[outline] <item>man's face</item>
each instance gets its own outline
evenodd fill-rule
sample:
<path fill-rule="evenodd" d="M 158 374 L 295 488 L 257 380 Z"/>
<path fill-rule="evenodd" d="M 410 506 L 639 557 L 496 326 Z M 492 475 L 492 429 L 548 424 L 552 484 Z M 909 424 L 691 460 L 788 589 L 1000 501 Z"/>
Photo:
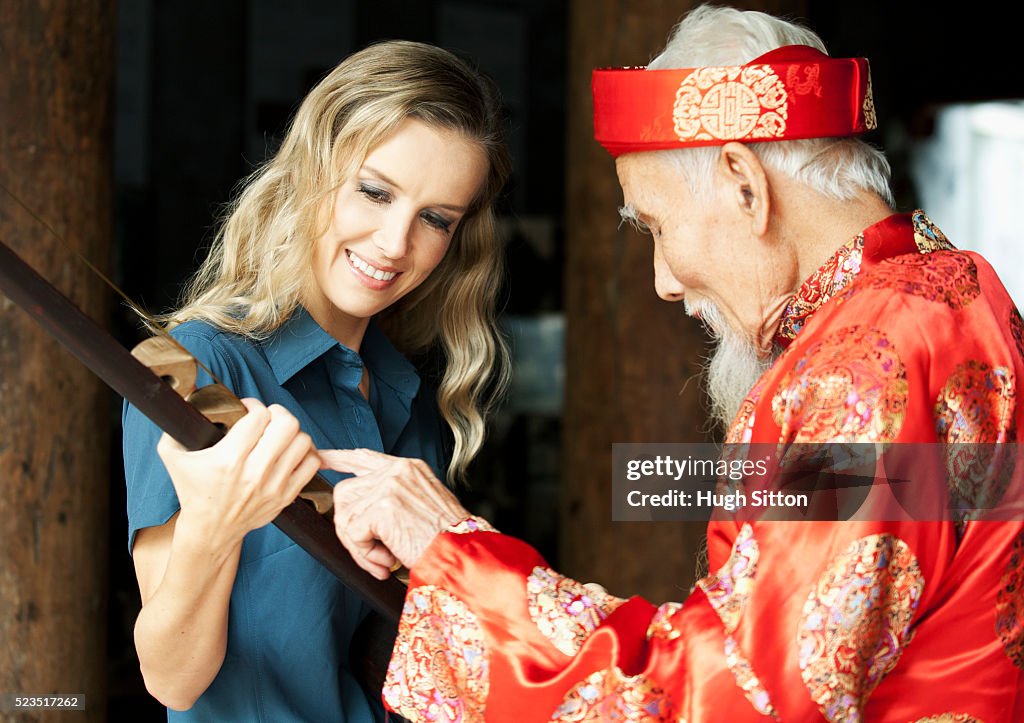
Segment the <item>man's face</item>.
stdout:
<path fill-rule="evenodd" d="M 749 217 L 742 213 L 726 182 L 712 187 L 706 198 L 694 196 L 677 169 L 669 162 L 654 153 L 624 155 L 615 162 L 625 201 L 624 216 L 632 218 L 652 235 L 656 293 L 666 301 L 684 301 L 688 314 L 702 319 L 719 344 L 708 368 L 708 390 L 712 404 L 712 416 L 727 426 L 748 391 L 772 361 L 756 344 L 766 317 L 764 303 L 773 287 L 769 273 L 757 257 L 757 242 L 751 238 Z"/>
<path fill-rule="evenodd" d="M 711 187 L 706 196 L 695 197 L 678 170 L 667 160 L 655 153 L 638 153 L 618 157 L 616 165 L 627 211 L 652 235 L 656 292 L 666 301 L 685 301 L 688 313 L 699 316 L 699 308 L 709 302 L 717 307 L 726 323 L 738 334 L 753 342 L 759 335 L 764 322 L 765 302 L 774 289 L 769 270 L 759 257 L 758 243 L 751 238 L 749 217 L 742 213 L 733 190 L 717 178 L 709 179 Z"/>

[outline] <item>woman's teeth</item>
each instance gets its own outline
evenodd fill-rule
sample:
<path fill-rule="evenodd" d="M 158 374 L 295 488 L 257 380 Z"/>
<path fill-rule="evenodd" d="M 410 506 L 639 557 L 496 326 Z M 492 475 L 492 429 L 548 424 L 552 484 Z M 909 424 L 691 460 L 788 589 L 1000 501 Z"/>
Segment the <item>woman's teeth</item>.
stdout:
<path fill-rule="evenodd" d="M 350 261 L 352 265 L 368 276 L 380 281 L 388 281 L 394 278 L 398 272 L 386 272 L 376 268 L 357 256 L 354 252 L 348 251 Z"/>

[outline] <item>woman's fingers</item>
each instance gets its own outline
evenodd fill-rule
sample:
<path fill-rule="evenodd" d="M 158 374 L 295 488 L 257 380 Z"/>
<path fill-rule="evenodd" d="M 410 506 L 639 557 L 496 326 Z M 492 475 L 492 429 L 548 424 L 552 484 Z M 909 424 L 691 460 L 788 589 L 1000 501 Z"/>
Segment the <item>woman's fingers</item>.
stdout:
<path fill-rule="evenodd" d="M 180 443 L 169 434 L 164 432 L 160 438 L 157 445 L 157 451 L 160 458 L 166 462 L 167 458 L 172 455 L 182 453 L 187 451 Z"/>
<path fill-rule="evenodd" d="M 246 478 L 252 484 L 265 484 L 272 475 L 281 456 L 296 437 L 301 432 L 298 420 L 280 405 L 272 405 L 266 409 L 270 420 L 245 460 Z"/>
<path fill-rule="evenodd" d="M 248 398 L 241 401 L 248 409 L 248 413 L 238 420 L 228 431 L 225 436 L 216 446 L 225 451 L 226 455 L 241 458 L 250 453 L 261 439 L 272 419 L 271 411 L 257 400 Z"/>
<path fill-rule="evenodd" d="M 157 447 L 174 484 L 183 513 L 220 534 L 239 539 L 251 530 L 268 524 L 288 505 L 295 500 L 307 482 L 314 477 L 321 465 L 321 460 L 310 437 L 302 431 L 296 418 L 281 405 L 265 406 L 257 400 L 246 399 L 242 402 L 248 410 L 218 443 L 208 449 L 190 452 L 165 434 Z"/>
<path fill-rule="evenodd" d="M 292 474 L 292 480 L 290 486 L 290 493 L 293 500 L 308 482 L 316 475 L 320 467 L 320 462 L 319 458 L 314 451 L 306 456 L 294 470 Z"/>

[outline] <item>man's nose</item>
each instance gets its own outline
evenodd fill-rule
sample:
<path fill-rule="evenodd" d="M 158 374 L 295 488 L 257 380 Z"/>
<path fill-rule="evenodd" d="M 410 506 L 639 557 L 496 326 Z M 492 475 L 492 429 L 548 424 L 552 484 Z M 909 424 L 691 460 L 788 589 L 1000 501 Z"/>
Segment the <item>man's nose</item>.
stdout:
<path fill-rule="evenodd" d="M 659 297 L 666 301 L 674 302 L 681 301 L 684 297 L 685 288 L 675 277 L 665 260 L 659 245 L 655 244 L 654 253 L 655 290 Z"/>

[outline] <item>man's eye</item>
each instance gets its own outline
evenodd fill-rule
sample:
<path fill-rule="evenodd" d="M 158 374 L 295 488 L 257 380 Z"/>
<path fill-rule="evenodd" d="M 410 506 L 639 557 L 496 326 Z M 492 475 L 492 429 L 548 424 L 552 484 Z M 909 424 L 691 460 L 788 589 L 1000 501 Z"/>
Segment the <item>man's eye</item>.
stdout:
<path fill-rule="evenodd" d="M 360 184 L 358 188 L 358 192 L 365 196 L 369 200 L 374 203 L 381 205 L 391 202 L 391 194 L 384 190 L 365 184 Z"/>

